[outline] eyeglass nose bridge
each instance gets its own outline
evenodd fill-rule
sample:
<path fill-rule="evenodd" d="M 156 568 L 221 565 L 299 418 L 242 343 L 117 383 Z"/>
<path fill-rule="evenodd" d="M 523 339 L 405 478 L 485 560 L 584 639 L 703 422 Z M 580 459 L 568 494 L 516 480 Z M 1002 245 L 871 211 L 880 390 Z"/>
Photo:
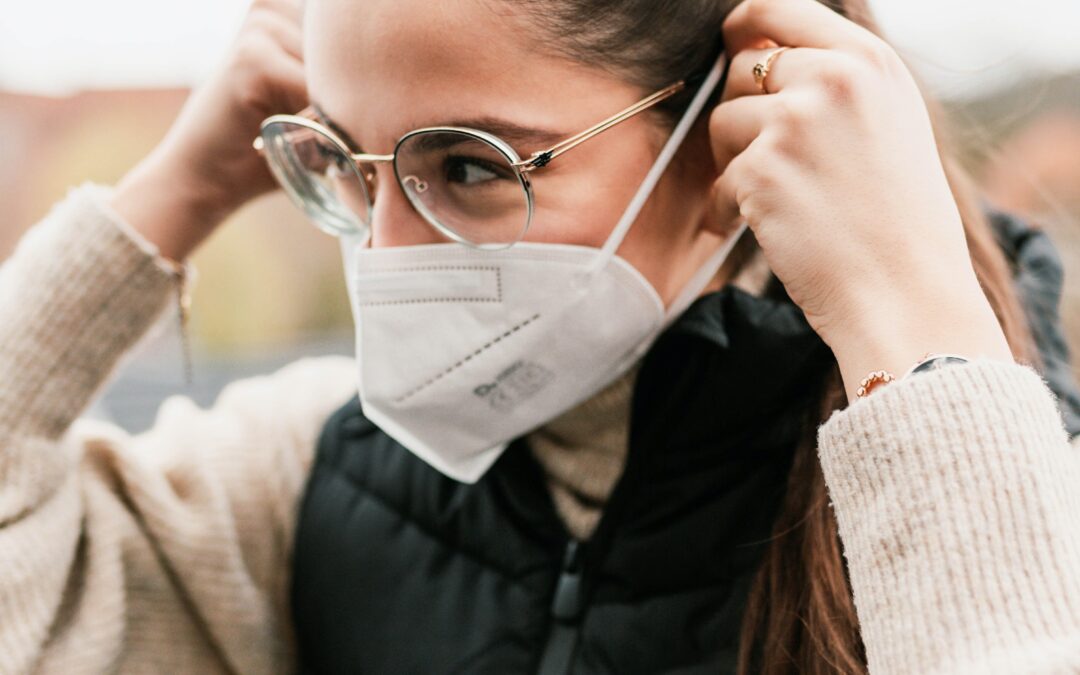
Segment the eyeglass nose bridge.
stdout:
<path fill-rule="evenodd" d="M 372 165 L 381 164 L 393 164 L 397 154 L 381 155 L 362 153 L 351 153 L 350 151 L 349 156 L 356 166 L 358 173 L 366 183 L 365 187 L 368 193 L 368 198 L 373 201 L 374 199 L 374 188 L 377 183 L 374 171 L 369 169 Z"/>

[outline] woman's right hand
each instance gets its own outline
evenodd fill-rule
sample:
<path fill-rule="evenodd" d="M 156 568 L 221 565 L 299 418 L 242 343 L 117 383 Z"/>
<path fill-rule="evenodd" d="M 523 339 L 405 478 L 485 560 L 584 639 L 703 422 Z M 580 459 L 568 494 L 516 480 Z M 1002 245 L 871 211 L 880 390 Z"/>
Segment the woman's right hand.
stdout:
<path fill-rule="evenodd" d="M 117 184 L 111 206 L 132 226 L 158 247 L 163 256 L 181 261 L 231 213 L 250 200 L 278 186 L 263 157 L 251 148 L 262 121 L 272 114 L 297 112 L 308 105 L 301 51 L 302 0 L 253 0 L 231 49 L 216 72 L 192 92 L 162 142 Z"/>

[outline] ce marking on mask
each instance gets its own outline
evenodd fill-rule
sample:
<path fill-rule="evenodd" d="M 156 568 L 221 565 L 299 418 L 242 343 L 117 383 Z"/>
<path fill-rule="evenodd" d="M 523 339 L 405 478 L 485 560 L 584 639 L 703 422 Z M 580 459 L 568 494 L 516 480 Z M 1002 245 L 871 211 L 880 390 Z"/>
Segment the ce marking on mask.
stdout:
<path fill-rule="evenodd" d="M 522 402 L 532 397 L 554 379 L 554 373 L 535 362 L 519 360 L 498 374 L 493 382 L 482 384 L 473 390 L 475 395 L 488 401 L 493 409 L 502 412 L 509 412 Z"/>

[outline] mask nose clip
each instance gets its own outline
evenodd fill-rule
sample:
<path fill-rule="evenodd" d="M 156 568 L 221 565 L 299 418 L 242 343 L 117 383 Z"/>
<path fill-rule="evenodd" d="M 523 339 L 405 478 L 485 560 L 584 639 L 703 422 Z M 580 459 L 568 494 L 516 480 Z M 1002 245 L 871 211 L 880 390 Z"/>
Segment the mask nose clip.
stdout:
<path fill-rule="evenodd" d="M 480 302 L 485 303 L 501 303 L 503 299 L 501 269 L 496 266 L 479 265 L 473 266 L 451 266 L 434 265 L 413 269 L 401 269 L 363 271 L 353 275 L 356 299 L 360 306 L 407 304 L 458 303 Z"/>

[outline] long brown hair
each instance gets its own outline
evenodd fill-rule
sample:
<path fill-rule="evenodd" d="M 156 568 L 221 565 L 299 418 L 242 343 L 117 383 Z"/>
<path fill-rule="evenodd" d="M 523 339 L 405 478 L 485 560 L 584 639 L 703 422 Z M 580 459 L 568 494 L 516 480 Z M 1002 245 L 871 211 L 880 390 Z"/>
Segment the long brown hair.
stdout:
<path fill-rule="evenodd" d="M 832 413 L 847 404 L 838 369 L 833 367 L 821 383 L 819 401 L 805 421 L 805 431 L 795 450 L 785 495 L 774 524 L 772 536 L 752 585 L 742 623 L 738 669 L 740 673 L 866 673 L 866 659 L 836 523 L 816 451 L 816 430 Z M 647 90 L 655 90 L 687 74 L 705 70 L 723 47 L 720 27 L 725 16 L 741 0 L 513 0 L 532 15 L 551 37 L 547 44 L 575 59 L 610 69 Z M 961 215 L 974 268 L 1018 361 L 1037 364 L 1039 359 L 1012 283 L 1012 272 L 983 211 L 977 186 L 958 162 L 945 111 L 917 78 L 929 112 L 946 175 Z M 818 0 L 825 5 L 881 37 L 882 33 L 864 0 Z M 675 116 L 681 101 L 669 101 L 668 114 Z"/>
<path fill-rule="evenodd" d="M 774 525 L 773 536 L 754 581 L 743 620 L 739 664 L 739 673 L 866 673 L 866 659 L 833 511 L 828 505 L 827 487 L 816 453 L 816 430 L 833 412 L 847 404 L 838 369 L 834 369 L 822 384 L 820 401 L 795 452 L 785 497 Z M 949 184 L 961 215 L 975 272 L 996 314 L 1016 359 L 1035 365 L 1040 361 L 1013 284 L 1013 275 L 979 201 L 980 193 L 971 176 L 959 165 L 947 117 L 940 103 L 926 94 L 926 86 L 920 82 Z M 826 4 L 876 34 L 882 35 L 864 0 L 835 0 Z"/>

